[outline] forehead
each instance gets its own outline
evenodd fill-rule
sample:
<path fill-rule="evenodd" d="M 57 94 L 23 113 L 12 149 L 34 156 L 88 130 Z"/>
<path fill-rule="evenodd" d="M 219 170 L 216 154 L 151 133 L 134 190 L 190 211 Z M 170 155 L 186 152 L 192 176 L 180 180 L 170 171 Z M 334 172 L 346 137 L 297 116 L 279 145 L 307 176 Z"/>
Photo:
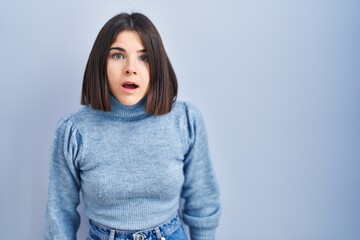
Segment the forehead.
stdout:
<path fill-rule="evenodd" d="M 125 30 L 118 33 L 113 42 L 111 45 L 111 47 L 121 47 L 125 49 L 126 50 L 130 50 L 134 49 L 136 50 L 143 49 L 144 47 L 143 41 L 140 35 L 140 34 L 136 31 Z"/>

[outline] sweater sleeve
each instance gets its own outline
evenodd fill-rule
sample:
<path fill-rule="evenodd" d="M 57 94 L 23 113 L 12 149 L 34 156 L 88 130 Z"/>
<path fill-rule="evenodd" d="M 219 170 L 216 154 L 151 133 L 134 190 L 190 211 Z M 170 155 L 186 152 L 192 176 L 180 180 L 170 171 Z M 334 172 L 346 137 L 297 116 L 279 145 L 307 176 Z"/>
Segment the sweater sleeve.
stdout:
<path fill-rule="evenodd" d="M 76 240 L 76 233 L 80 223 L 80 216 L 76 209 L 79 204 L 80 199 L 79 198 L 80 182 L 79 171 L 77 167 L 78 162 L 81 156 L 82 145 L 81 136 L 72 122 L 70 114 L 61 119 L 58 123 L 50 153 L 49 174 L 49 180 L 48 199 L 45 217 L 45 227 L 43 237 L 44 240 Z"/>
<path fill-rule="evenodd" d="M 216 180 L 209 153 L 207 135 L 205 125 L 201 115 L 195 106 L 186 103 L 188 124 L 187 129 L 188 134 L 187 139 L 188 144 L 184 162 L 184 171 L 185 179 L 181 195 L 185 200 L 183 212 L 183 220 L 190 228 L 191 240 L 211 240 L 215 239 L 215 228 L 219 225 L 220 211 L 220 204 L 218 184 Z"/>

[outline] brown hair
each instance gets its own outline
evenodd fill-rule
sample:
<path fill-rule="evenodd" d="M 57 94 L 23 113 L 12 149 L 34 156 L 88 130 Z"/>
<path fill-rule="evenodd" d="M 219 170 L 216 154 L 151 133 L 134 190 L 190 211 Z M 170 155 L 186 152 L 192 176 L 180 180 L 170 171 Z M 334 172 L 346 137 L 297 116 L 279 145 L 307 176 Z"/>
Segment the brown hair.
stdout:
<path fill-rule="evenodd" d="M 119 33 L 124 30 L 137 31 L 142 39 L 147 53 L 150 69 L 150 81 L 147 95 L 146 112 L 150 114 L 159 115 L 170 112 L 174 101 L 176 100 L 178 87 L 176 76 L 164 47 L 159 33 L 151 21 L 145 15 L 138 13 L 122 13 L 113 17 L 103 26 L 98 35 L 92 48 L 85 70 L 83 81 L 81 100 L 81 105 L 90 105 L 91 108 L 106 111 L 111 111 L 109 91 L 106 74 L 107 62 L 106 60 L 109 52 L 109 48 Z"/>

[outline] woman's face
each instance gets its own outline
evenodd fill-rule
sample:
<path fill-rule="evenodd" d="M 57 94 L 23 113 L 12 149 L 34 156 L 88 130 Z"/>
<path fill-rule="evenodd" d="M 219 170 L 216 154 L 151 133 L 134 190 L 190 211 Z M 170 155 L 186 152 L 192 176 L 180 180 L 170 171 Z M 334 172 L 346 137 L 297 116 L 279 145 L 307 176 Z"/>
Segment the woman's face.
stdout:
<path fill-rule="evenodd" d="M 150 69 L 146 51 L 139 33 L 135 31 L 124 30 L 118 34 L 114 42 L 111 44 L 107 61 L 107 77 L 110 90 L 113 96 L 124 105 L 134 105 L 140 101 L 147 93 L 150 80 Z"/>

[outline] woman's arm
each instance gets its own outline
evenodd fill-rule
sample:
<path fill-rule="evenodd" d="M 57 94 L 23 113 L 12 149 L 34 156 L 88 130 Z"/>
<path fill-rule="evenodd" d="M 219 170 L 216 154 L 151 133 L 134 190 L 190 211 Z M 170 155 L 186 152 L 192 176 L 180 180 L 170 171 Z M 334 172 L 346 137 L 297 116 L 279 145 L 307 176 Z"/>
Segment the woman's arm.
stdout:
<path fill-rule="evenodd" d="M 190 228 L 191 240 L 210 240 L 215 239 L 215 228 L 219 225 L 220 211 L 220 206 L 219 191 L 209 153 L 207 135 L 205 125 L 201 115 L 197 108 L 187 103 L 188 131 L 188 151 L 185 157 L 184 170 L 185 180 L 181 196 L 185 199 L 183 214 L 184 221 Z"/>
<path fill-rule="evenodd" d="M 79 203 L 79 197 L 80 183 L 79 172 L 77 166 L 78 162 L 81 157 L 81 150 L 82 143 L 80 134 L 75 127 L 71 120 L 71 116 L 67 115 L 59 121 L 55 134 L 54 140 L 51 149 L 51 155 L 49 177 L 49 185 L 44 234 L 43 239 L 50 240 L 76 240 L 76 233 L 80 223 L 80 216 L 76 209 Z"/>

